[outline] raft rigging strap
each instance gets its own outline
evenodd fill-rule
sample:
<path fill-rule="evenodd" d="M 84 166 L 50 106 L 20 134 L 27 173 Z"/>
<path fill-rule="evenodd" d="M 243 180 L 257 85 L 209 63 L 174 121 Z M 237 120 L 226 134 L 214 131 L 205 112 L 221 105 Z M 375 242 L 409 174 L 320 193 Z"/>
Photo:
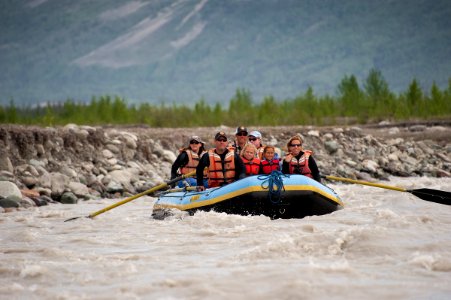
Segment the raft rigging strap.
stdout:
<path fill-rule="evenodd" d="M 270 174 L 266 175 L 260 175 L 257 177 L 259 180 L 263 180 L 261 187 L 264 189 L 269 189 L 268 196 L 269 201 L 274 204 L 279 204 L 281 201 L 281 195 L 282 191 L 286 191 L 285 190 L 283 182 L 283 177 L 288 177 L 290 176 L 282 173 L 282 172 L 274 170 Z"/>

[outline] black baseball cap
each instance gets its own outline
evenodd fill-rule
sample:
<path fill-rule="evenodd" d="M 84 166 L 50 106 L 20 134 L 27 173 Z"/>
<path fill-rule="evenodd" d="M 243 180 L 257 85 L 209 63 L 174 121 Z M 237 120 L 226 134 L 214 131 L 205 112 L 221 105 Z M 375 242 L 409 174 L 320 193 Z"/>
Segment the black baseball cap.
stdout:
<path fill-rule="evenodd" d="M 222 137 L 226 139 L 227 141 L 227 137 L 225 133 L 221 131 L 219 132 L 215 135 L 215 140 L 217 140 Z"/>
<path fill-rule="evenodd" d="M 240 126 L 236 128 L 236 130 L 235 134 L 237 134 L 241 132 L 243 132 L 248 133 L 247 128 L 244 127 L 244 126 Z"/>

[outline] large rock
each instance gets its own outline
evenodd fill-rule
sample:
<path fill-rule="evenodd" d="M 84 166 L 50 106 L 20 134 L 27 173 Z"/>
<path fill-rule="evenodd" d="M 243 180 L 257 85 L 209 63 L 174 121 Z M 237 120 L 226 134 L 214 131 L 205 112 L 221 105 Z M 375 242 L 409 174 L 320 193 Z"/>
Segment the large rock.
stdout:
<path fill-rule="evenodd" d="M 88 193 L 89 195 L 89 190 L 87 186 L 85 184 L 78 182 L 73 182 L 73 181 L 68 184 L 68 188 L 78 197 L 87 197 Z"/>
<path fill-rule="evenodd" d="M 78 198 L 71 192 L 66 192 L 61 195 L 61 200 L 60 198 L 61 203 L 66 204 L 76 204 L 78 202 Z"/>
<path fill-rule="evenodd" d="M 58 198 L 59 197 L 64 193 L 66 187 L 70 181 L 69 177 L 63 174 L 59 173 L 51 173 L 51 183 L 52 197 Z"/>
<path fill-rule="evenodd" d="M 11 196 L 15 196 L 20 199 L 21 197 L 22 199 L 22 195 L 19 188 L 18 189 L 17 185 L 11 182 L 7 181 L 0 181 L 0 197 L 7 198 Z"/>
<path fill-rule="evenodd" d="M 339 144 L 334 140 L 329 140 L 324 143 L 325 149 L 329 152 L 327 153 L 332 154 L 336 152 L 339 148 Z"/>
<path fill-rule="evenodd" d="M 17 208 L 21 205 L 19 205 L 19 201 L 15 199 L 5 198 L 1 198 L 0 196 L 0 207 L 5 208 Z"/>
<path fill-rule="evenodd" d="M 14 172 L 14 168 L 8 156 L 2 155 L 0 155 L 0 170 L 2 170 L 7 171 L 12 173 Z"/>

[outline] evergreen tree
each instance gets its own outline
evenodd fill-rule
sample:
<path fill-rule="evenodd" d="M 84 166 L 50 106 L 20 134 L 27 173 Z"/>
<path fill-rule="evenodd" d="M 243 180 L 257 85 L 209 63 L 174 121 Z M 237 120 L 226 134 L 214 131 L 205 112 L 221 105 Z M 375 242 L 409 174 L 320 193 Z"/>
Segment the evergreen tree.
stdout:
<path fill-rule="evenodd" d="M 433 115 L 439 116 L 443 114 L 446 114 L 446 108 L 444 105 L 444 94 L 438 87 L 435 82 L 432 83 L 430 94 L 431 94 L 429 103 L 428 107 L 429 107 L 428 111 L 430 111 L 430 114 Z"/>
<path fill-rule="evenodd" d="M 244 89 L 237 89 L 234 97 L 230 100 L 229 107 L 229 125 L 240 124 L 252 124 L 252 116 L 251 112 L 253 107 L 251 93 Z"/>
<path fill-rule="evenodd" d="M 422 111 L 422 107 L 423 93 L 416 79 L 413 79 L 409 86 L 408 90 L 406 94 L 406 100 L 409 110 L 411 116 L 415 116 L 416 117 L 420 116 L 420 112 Z"/>
<path fill-rule="evenodd" d="M 212 111 L 209 105 L 206 103 L 204 97 L 197 102 L 195 103 L 194 110 L 194 116 L 196 125 L 203 126 L 208 126 L 209 123 L 213 120 Z"/>
<path fill-rule="evenodd" d="M 273 125 L 273 126 L 277 124 L 278 124 L 280 115 L 278 108 L 278 105 L 275 100 L 273 96 L 268 96 L 263 99 L 262 103 L 258 106 L 257 107 L 257 117 L 256 124 Z"/>
<path fill-rule="evenodd" d="M 11 98 L 9 107 L 6 110 L 6 119 L 7 123 L 13 123 L 11 124 L 17 123 L 18 120 L 17 109 L 14 102 L 14 99 L 12 99 Z"/>
<path fill-rule="evenodd" d="M 353 75 L 349 76 L 345 76 L 342 80 L 338 87 L 338 93 L 340 106 L 340 111 L 341 115 L 346 117 L 357 116 L 361 115 L 361 110 L 363 109 L 364 95 L 358 84 L 356 77 Z"/>

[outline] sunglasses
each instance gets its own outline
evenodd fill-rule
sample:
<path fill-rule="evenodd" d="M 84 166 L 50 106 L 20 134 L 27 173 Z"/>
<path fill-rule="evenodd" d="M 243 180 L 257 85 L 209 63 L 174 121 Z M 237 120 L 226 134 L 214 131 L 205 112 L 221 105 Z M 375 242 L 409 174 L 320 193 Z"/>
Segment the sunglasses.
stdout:
<path fill-rule="evenodd" d="M 217 141 L 222 142 L 227 142 L 227 139 L 223 138 L 219 138 L 218 140 L 217 138 Z"/>
<path fill-rule="evenodd" d="M 300 147 L 303 145 L 301 144 L 291 144 L 288 146 L 293 147 Z"/>
<path fill-rule="evenodd" d="M 247 136 L 248 134 L 244 132 L 240 132 L 240 133 L 235 134 L 238 136 Z"/>
<path fill-rule="evenodd" d="M 254 137 L 249 137 L 249 139 L 248 137 L 249 141 L 255 141 L 258 139 Z"/>
<path fill-rule="evenodd" d="M 190 140 L 190 144 L 196 144 L 196 145 L 201 143 L 197 142 L 199 141 L 192 140 L 191 142 Z"/>

